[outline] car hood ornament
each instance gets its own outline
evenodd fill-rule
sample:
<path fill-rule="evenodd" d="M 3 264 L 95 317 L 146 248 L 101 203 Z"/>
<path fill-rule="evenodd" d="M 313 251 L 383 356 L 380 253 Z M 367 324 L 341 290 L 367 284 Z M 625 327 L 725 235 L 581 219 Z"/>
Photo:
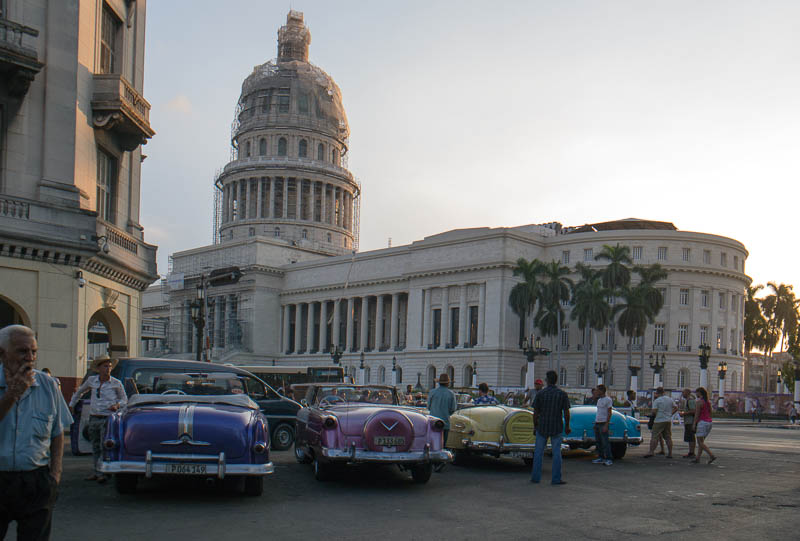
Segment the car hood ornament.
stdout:
<path fill-rule="evenodd" d="M 391 431 L 398 425 L 399 421 L 395 421 L 391 426 L 387 426 L 383 421 L 380 421 L 380 423 L 387 431 Z"/>

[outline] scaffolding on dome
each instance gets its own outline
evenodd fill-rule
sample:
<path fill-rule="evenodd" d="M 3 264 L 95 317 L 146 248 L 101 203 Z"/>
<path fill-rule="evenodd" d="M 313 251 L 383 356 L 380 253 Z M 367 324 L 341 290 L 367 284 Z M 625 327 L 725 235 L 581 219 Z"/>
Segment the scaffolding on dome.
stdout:
<path fill-rule="evenodd" d="M 353 206 L 353 214 L 354 212 L 353 221 L 353 250 L 358 253 L 360 246 L 360 212 L 362 197 L 363 197 L 362 192 L 361 184 L 359 180 L 355 179 L 357 186 L 357 191 L 354 197 Z"/>
<path fill-rule="evenodd" d="M 219 180 L 222 173 L 222 169 L 218 169 L 215 174 L 212 190 L 213 190 L 213 208 L 212 213 L 213 217 L 212 232 L 212 244 L 219 244 L 221 241 L 220 230 L 222 223 L 223 201 L 223 194 L 222 187 L 219 183 Z"/>

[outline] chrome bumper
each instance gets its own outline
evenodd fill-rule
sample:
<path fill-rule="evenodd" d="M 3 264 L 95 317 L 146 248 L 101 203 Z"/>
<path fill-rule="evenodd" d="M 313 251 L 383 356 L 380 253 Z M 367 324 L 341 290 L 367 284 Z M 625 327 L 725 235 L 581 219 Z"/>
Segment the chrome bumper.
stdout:
<path fill-rule="evenodd" d="M 504 442 L 502 436 L 500 442 L 484 441 L 475 441 L 464 438 L 461 442 L 467 450 L 490 453 L 505 454 L 503 453 L 532 452 L 535 450 L 535 444 L 517 444 Z M 568 450 L 569 446 L 562 443 L 561 450 Z M 551 444 L 547 443 L 546 449 L 551 449 Z"/>
<path fill-rule="evenodd" d="M 452 462 L 453 458 L 451 453 L 447 450 L 435 451 L 431 451 L 427 444 L 423 451 L 407 452 L 385 452 L 371 451 L 356 449 L 353 444 L 349 449 L 343 449 L 321 448 L 321 455 L 330 461 L 357 463 L 430 463 Z"/>
<path fill-rule="evenodd" d="M 622 437 L 616 436 L 609 436 L 609 442 L 623 442 L 630 445 L 640 445 L 643 441 L 642 436 L 629 436 L 627 430 L 625 430 Z M 593 431 L 590 437 L 587 430 L 584 430 L 581 437 L 564 437 L 563 441 L 567 443 L 579 444 L 594 443 L 595 441 L 594 435 Z"/>
<path fill-rule="evenodd" d="M 272 462 L 261 464 L 227 464 L 224 452 L 217 455 L 176 454 L 154 454 L 148 450 L 144 462 L 138 461 L 102 461 L 99 470 L 104 473 L 129 473 L 144 474 L 146 478 L 150 478 L 155 474 L 161 475 L 168 474 L 167 469 L 168 465 L 178 462 L 183 463 L 203 463 L 206 467 L 205 473 L 199 474 L 188 474 L 206 477 L 212 476 L 222 479 L 227 475 L 262 476 L 274 473 L 274 466 Z"/>

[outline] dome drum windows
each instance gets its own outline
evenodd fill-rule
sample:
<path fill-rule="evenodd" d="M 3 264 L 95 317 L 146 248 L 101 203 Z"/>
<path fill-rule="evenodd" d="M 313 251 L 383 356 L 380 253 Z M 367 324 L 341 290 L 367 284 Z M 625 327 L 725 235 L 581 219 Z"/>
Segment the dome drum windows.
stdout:
<path fill-rule="evenodd" d="M 278 141 L 278 156 L 286 156 L 287 154 L 287 139 L 284 137 L 280 137 Z"/>
<path fill-rule="evenodd" d="M 298 148 L 298 156 L 302 158 L 306 158 L 308 155 L 308 143 L 306 139 L 302 139 L 299 141 Z"/>
<path fill-rule="evenodd" d="M 317 149 L 317 160 L 320 161 L 324 161 L 325 152 L 324 151 L 324 145 L 321 143 L 319 143 Z"/>
<path fill-rule="evenodd" d="M 289 113 L 290 107 L 290 88 L 279 88 L 277 93 L 278 95 L 278 113 Z"/>
<path fill-rule="evenodd" d="M 267 153 L 267 143 L 266 139 L 262 137 L 259 141 L 259 155 L 264 157 Z"/>

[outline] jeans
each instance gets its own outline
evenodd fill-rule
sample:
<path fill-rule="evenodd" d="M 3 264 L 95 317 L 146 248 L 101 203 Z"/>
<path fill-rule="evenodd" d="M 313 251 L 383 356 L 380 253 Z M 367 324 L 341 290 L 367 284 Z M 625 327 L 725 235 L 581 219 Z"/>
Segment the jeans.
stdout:
<path fill-rule="evenodd" d="M 612 456 L 610 452 L 609 433 L 601 431 L 604 423 L 594 423 L 594 432 L 596 441 L 596 445 L 599 458 L 610 460 Z"/>
<path fill-rule="evenodd" d="M 531 477 L 532 481 L 537 483 L 541 480 L 543 457 L 544 451 L 546 447 L 548 437 L 536 432 L 536 437 L 534 455 Z M 555 436 L 548 436 L 551 443 L 553 458 L 551 483 L 557 484 L 561 482 L 562 466 L 561 448 L 562 438 L 562 434 Z"/>
<path fill-rule="evenodd" d="M 50 475 L 49 467 L 42 467 L 29 471 L 6 471 L 0 472 L 0 539 L 5 539 L 10 521 L 17 521 L 17 540 L 45 541 L 50 538 L 52 519 L 52 512 L 58 496 L 58 486 L 55 481 Z"/>
<path fill-rule="evenodd" d="M 92 444 L 94 467 L 94 471 L 96 475 L 102 475 L 99 468 L 102 458 L 102 441 L 105 433 L 108 420 L 106 417 L 92 416 L 89 419 L 87 426 L 86 431 Z"/>

